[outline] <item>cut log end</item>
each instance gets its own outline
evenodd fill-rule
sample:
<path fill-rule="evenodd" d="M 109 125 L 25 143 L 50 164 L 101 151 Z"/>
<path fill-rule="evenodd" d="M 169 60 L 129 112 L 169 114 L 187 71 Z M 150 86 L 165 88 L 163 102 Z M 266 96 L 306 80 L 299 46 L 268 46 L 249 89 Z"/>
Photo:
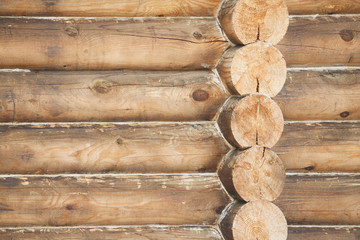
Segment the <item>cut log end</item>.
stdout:
<path fill-rule="evenodd" d="M 233 156 L 236 160 L 232 168 L 232 176 L 234 187 L 241 198 L 246 201 L 260 200 L 263 199 L 270 201 L 272 201 L 279 197 L 283 189 L 285 182 L 285 169 L 283 164 L 279 157 L 271 150 L 263 147 L 253 147 L 244 151 L 239 151 Z"/>
<path fill-rule="evenodd" d="M 286 63 L 282 55 L 279 50 L 269 44 L 261 42 L 257 42 L 243 47 L 231 49 L 225 53 L 217 68 L 217 70 L 222 80 L 233 94 L 238 94 L 242 95 L 254 93 L 259 93 L 268 95 L 272 97 L 276 96 L 281 90 L 286 80 L 286 75 L 287 71 L 286 67 Z"/>
<path fill-rule="evenodd" d="M 219 20 L 227 36 L 233 43 L 246 44 L 252 43 L 258 40 L 274 44 L 277 44 L 284 36 L 287 30 L 289 23 L 289 14 L 284 0 L 262 0 L 258 1 L 248 0 L 228 0 L 223 3 L 219 13 Z"/>
<path fill-rule="evenodd" d="M 255 95 L 250 95 L 243 98 L 233 98 L 228 101 L 218 119 L 218 123 L 221 130 L 228 142 L 233 145 L 242 148 L 246 148 L 254 146 L 262 146 L 270 148 L 276 144 L 280 138 L 283 130 L 284 120 L 281 110 L 277 104 L 270 98 L 259 94 L 253 94 Z"/>

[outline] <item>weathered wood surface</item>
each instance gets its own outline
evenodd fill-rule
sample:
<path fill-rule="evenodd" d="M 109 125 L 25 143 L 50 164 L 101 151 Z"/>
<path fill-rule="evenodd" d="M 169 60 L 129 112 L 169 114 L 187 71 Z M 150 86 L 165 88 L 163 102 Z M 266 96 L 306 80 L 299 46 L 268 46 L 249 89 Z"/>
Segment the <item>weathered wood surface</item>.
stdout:
<path fill-rule="evenodd" d="M 360 13 L 360 0 L 323 0 L 319 1 L 309 0 L 286 0 L 286 3 L 289 10 L 290 14 L 298 15 L 305 14 L 356 14 Z"/>
<path fill-rule="evenodd" d="M 215 18 L 199 18 L 195 19 L 185 18 L 114 19 L 108 18 L 104 19 L 88 18 L 82 19 L 58 18 L 54 19 L 42 18 L 6 18 L 0 18 L 0 25 L 5 26 L 0 29 L 0 67 L 7 68 L 15 67 L 36 69 L 89 70 L 127 69 L 160 70 L 207 69 L 213 68 L 229 44 L 224 38 Z"/>
<path fill-rule="evenodd" d="M 54 124 L 30 125 L 6 125 L 0 127 L 0 173 L 4 174 L 17 173 L 96 173 L 101 172 L 154 173 L 215 172 L 219 163 L 224 155 L 228 152 L 229 148 L 212 121 L 207 123 L 171 124 L 103 124 L 95 125 L 91 124 L 69 125 Z"/>
<path fill-rule="evenodd" d="M 126 17 L 163 16 L 215 16 L 218 8 L 222 0 L 165 0 L 144 0 L 140 1 L 126 0 L 108 0 L 99 2 L 95 0 L 33 0 L 30 5 L 28 0 L 0 0 L 0 15 L 13 15 L 36 16 L 97 16 L 101 17 L 108 16 Z M 360 4 L 359 0 L 324 0 L 320 1 L 306 0 L 285 0 L 290 14 L 347 14 L 351 13 L 353 14 L 360 13 Z"/>
<path fill-rule="evenodd" d="M 277 144 L 271 149 L 277 153 L 284 163 L 287 170 L 296 172 L 303 171 L 326 172 L 360 172 L 360 122 L 317 122 L 313 123 L 309 122 L 291 122 L 285 124 L 282 136 Z"/>
<path fill-rule="evenodd" d="M 77 240 L 89 240 L 98 239 L 115 240 L 119 239 L 136 240 L 156 240 L 161 239 L 166 240 L 170 239 L 189 240 L 222 240 L 220 233 L 213 227 L 198 226 L 180 227 L 169 226 L 155 227 L 149 227 L 146 226 L 142 227 L 117 227 L 107 228 L 103 227 L 89 228 L 45 228 L 37 229 L 39 228 L 9 229 L 0 229 L 0 239 L 25 240 L 25 239 L 32 240 L 47 240 L 51 239 L 56 240 L 62 240 L 66 239 Z"/>
<path fill-rule="evenodd" d="M 0 72 L 0 121 L 5 122 L 79 122 L 98 121 L 102 122 L 129 121 L 177 121 L 212 120 L 229 95 L 213 72 L 207 71 L 176 72 L 154 71 L 70 72 L 62 72 L 50 71 L 48 72 Z"/>
<path fill-rule="evenodd" d="M 298 16 L 290 19 L 290 24 L 287 33 L 282 41 L 276 46 L 284 56 L 288 66 L 317 66 L 340 65 L 356 66 L 360 65 L 360 47 L 359 49 L 360 36 L 358 33 L 360 30 L 360 16 L 324 16 L 304 17 Z"/>
<path fill-rule="evenodd" d="M 200 18 L 194 19 L 184 18 L 128 19 L 79 19 L 60 18 L 56 19 L 32 18 L 5 18 L 0 18 L 0 23 L 6 27 L 0 29 L 0 41 L 1 49 L 0 68 L 13 68 L 77 70 L 111 70 L 123 68 L 133 69 L 170 70 L 212 69 L 220 58 L 224 51 L 229 45 L 222 35 L 215 18 Z M 277 46 L 283 54 L 288 66 L 317 66 L 346 65 L 355 66 L 360 64 L 360 48 L 358 48 L 360 25 L 358 24 L 360 17 L 356 16 L 322 16 L 318 17 L 297 17 L 291 18 L 289 29 L 285 37 Z"/>
<path fill-rule="evenodd" d="M 222 87 L 219 79 L 210 71 L 179 72 L 151 71 L 71 72 L 64 72 L 50 71 L 48 72 L 0 72 L 0 121 L 5 122 L 15 121 L 22 122 L 28 121 L 63 122 L 90 121 L 165 121 L 211 120 L 229 95 Z M 283 89 L 274 99 L 279 105 L 286 120 L 360 120 L 360 69 L 354 70 L 349 69 L 339 70 L 293 70 L 289 69 L 287 79 Z"/>
<path fill-rule="evenodd" d="M 354 227 L 350 226 L 348 227 L 344 226 L 340 227 L 314 226 L 308 226 L 310 227 L 305 226 L 303 227 L 289 226 L 288 231 L 289 235 L 288 239 L 291 240 L 305 240 L 303 239 L 310 240 L 360 240 L 360 227 Z"/>
<path fill-rule="evenodd" d="M 352 70 L 320 70 L 316 71 L 306 70 L 293 71 L 289 69 L 286 83 L 280 93 L 274 99 L 279 105 L 286 120 L 360 120 L 360 69 Z"/>
<path fill-rule="evenodd" d="M 320 224 L 337 225 L 360 225 L 360 175 L 336 175 L 332 176 L 310 175 L 300 176 L 288 175 L 286 178 L 285 188 L 279 198 L 273 202 L 283 211 L 289 224 L 297 224 L 302 225 L 307 224 L 322 225 Z"/>
<path fill-rule="evenodd" d="M 214 224 L 218 216 L 230 201 L 223 191 L 221 185 L 216 176 L 196 175 L 123 175 L 121 176 L 105 176 L 91 177 L 87 176 L 67 177 L 10 177 L 0 178 L 0 205 L 1 209 L 0 220 L 0 226 L 21 226 L 38 225 L 42 226 L 77 225 L 129 225 L 162 224 L 176 225 L 189 224 L 209 225 Z"/>

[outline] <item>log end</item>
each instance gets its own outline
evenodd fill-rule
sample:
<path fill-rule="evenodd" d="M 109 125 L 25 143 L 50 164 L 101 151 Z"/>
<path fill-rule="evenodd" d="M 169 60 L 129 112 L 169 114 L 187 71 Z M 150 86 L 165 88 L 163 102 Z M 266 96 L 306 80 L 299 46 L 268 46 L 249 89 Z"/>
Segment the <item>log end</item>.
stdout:
<path fill-rule="evenodd" d="M 232 176 L 234 187 L 239 196 L 245 201 L 264 200 L 272 201 L 279 197 L 284 187 L 286 175 L 284 165 L 278 156 L 274 152 L 267 148 L 263 147 L 253 147 L 244 151 L 237 151 L 237 153 L 233 155 L 235 161 L 232 167 Z"/>
<path fill-rule="evenodd" d="M 284 120 L 280 107 L 270 98 L 259 94 L 255 94 L 240 98 L 231 98 L 224 107 L 218 118 L 218 123 L 221 130 L 228 142 L 233 145 L 240 148 L 246 148 L 254 146 L 262 146 L 270 148 L 276 144 L 280 138 L 283 130 Z"/>
<path fill-rule="evenodd" d="M 278 207 L 271 203 L 267 201 L 263 200 L 258 200 L 246 204 L 241 207 L 237 212 L 234 218 L 232 229 L 233 236 L 234 240 L 241 240 L 245 239 L 252 240 L 260 239 L 277 240 L 287 240 L 287 223 L 285 218 L 282 212 Z"/>
<path fill-rule="evenodd" d="M 236 44 L 244 44 L 244 45 L 255 42 L 259 40 L 273 44 L 277 44 L 284 36 L 287 30 L 289 23 L 289 14 L 284 0 L 262 0 L 258 1 L 248 0 L 228 0 L 223 3 L 219 13 L 219 20 L 229 40 Z"/>
<path fill-rule="evenodd" d="M 281 52 L 271 45 L 263 42 L 258 42 L 238 48 L 233 48 L 226 52 L 217 67 L 217 70 L 221 79 L 228 87 L 231 93 L 243 95 L 254 93 L 264 94 L 272 97 L 276 96 L 281 90 L 286 80 L 286 75 L 287 71 L 286 67 L 286 63 Z"/>

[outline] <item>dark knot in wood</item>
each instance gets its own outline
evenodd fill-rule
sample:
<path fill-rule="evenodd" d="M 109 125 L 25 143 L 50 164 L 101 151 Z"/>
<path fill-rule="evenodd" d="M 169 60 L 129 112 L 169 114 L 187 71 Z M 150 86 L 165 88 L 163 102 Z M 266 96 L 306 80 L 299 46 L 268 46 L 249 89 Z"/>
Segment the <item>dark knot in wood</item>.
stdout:
<path fill-rule="evenodd" d="M 353 32 L 350 30 L 341 30 L 340 33 L 341 38 L 345 41 L 347 42 L 351 42 L 349 41 L 353 40 L 354 36 Z"/>
<path fill-rule="evenodd" d="M 209 96 L 208 92 L 207 92 L 203 90 L 197 90 L 193 92 L 192 96 L 195 101 L 206 101 L 209 97 Z"/>

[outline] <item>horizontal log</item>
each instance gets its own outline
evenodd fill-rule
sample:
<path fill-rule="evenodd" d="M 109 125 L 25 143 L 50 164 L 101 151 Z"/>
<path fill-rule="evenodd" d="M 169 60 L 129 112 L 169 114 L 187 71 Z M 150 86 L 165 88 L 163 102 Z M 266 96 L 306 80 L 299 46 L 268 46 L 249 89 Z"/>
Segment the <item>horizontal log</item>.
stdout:
<path fill-rule="evenodd" d="M 222 240 L 221 236 L 218 231 L 213 227 L 198 226 L 188 227 L 173 227 L 175 226 L 149 227 L 145 226 L 141 227 L 113 227 L 109 228 L 98 226 L 100 227 L 84 228 L 86 227 L 74 228 L 36 228 L 0 229 L 0 239 L 11 239 L 16 240 L 21 239 L 44 240 L 52 239 L 57 240 L 69 239 L 74 240 L 90 240 L 97 239 L 118 240 L 116 239 L 149 240 L 161 239 L 165 240 L 169 239 L 190 240 Z"/>
<path fill-rule="evenodd" d="M 181 124 L 101 124 L 97 125 L 85 124 L 77 124 L 65 125 L 57 124 L 25 125 L 5 125 L 0 127 L 0 173 L 4 174 L 17 173 L 61 173 L 65 172 L 76 173 L 88 173 L 111 172 L 143 173 L 210 172 L 215 172 L 219 163 L 224 155 L 228 152 L 229 148 L 227 144 L 213 122 Z"/>
<path fill-rule="evenodd" d="M 284 163 L 285 167 L 288 171 L 293 171 L 297 172 L 302 171 L 327 172 L 360 172 L 360 167 L 359 163 L 360 159 L 360 141 L 359 137 L 360 131 L 360 122 L 317 122 L 313 123 L 309 122 L 287 122 L 284 127 L 284 131 L 279 141 L 272 150 L 277 153 Z"/>
<path fill-rule="evenodd" d="M 303 17 L 297 16 L 290 19 L 288 31 L 283 39 L 277 46 L 284 56 L 288 66 L 324 66 L 337 65 L 358 66 L 360 63 L 360 48 L 358 47 L 360 39 L 360 35 L 356 33 L 360 32 L 360 16 L 325 16 Z"/>
<path fill-rule="evenodd" d="M 305 239 L 310 240 L 357 240 L 360 238 L 360 227 L 344 226 L 339 227 L 317 226 L 307 226 L 301 227 L 293 226 L 289 226 L 288 231 L 289 235 L 288 240 L 301 240 Z"/>
<path fill-rule="evenodd" d="M 0 74 L 0 122 L 7 122 L 35 122 L 39 121 L 50 122 L 103 121 L 177 121 L 212 120 L 229 95 L 213 72 L 209 71 L 180 72 L 154 71 L 121 71 L 99 72 L 95 71 L 87 72 L 66 71 L 32 72 L 2 72 Z M 345 69 L 341 70 L 325 69 L 293 70 L 289 68 L 287 79 L 284 87 L 274 99 L 279 105 L 286 120 L 335 120 L 339 119 L 354 120 L 360 120 L 360 69 Z"/>
<path fill-rule="evenodd" d="M 73 70 L 112 70 L 121 68 L 151 70 L 178 70 L 213 69 L 229 44 L 222 34 L 215 18 L 150 18 L 144 19 L 78 18 L 74 19 L 68 18 L 12 18 L 2 17 L 0 23 L 6 27 L 0 29 L 0 39 L 1 51 L 0 68 L 13 68 Z M 283 54 L 288 66 L 322 66 L 343 65 L 356 66 L 360 64 L 360 50 L 357 46 L 359 35 L 355 33 L 359 31 L 359 16 L 321 16 L 319 17 L 294 17 L 290 19 L 290 25 L 287 33 L 284 38 L 277 46 Z"/>
<path fill-rule="evenodd" d="M 138 69 L 147 70 L 163 70 L 206 69 L 213 68 L 229 44 L 223 36 L 215 18 L 149 18 L 145 19 L 83 18 L 8 18 L 0 18 L 0 24 L 6 27 L 0 28 L 0 56 L 0 67 L 7 68 L 15 67 L 37 69 L 86 70 Z"/>
<path fill-rule="evenodd" d="M 105 122 L 128 121 L 177 121 L 212 120 L 229 95 L 219 80 L 211 71 L 170 72 L 162 71 L 122 71 L 100 72 L 93 71 L 89 72 L 61 72 L 51 71 L 47 72 L 0 72 L 0 122 L 14 122 L 85 122 L 96 121 Z"/>
<path fill-rule="evenodd" d="M 167 0 L 165 4 L 163 0 L 144 0 L 140 1 L 124 0 L 108 0 L 99 2 L 95 0 L 49 0 L 45 1 L 39 0 L 33 0 L 30 5 L 27 0 L 0 0 L 0 15 L 37 16 L 97 16 L 101 17 L 108 16 L 126 17 L 165 16 L 215 16 L 222 0 Z M 285 0 L 290 14 L 332 14 L 336 13 L 341 14 L 353 14 L 360 13 L 360 2 L 357 0 L 336 0 L 338 1 L 328 0 L 317 1 L 309 0 Z"/>
<path fill-rule="evenodd" d="M 61 240 L 69 238 L 73 240 L 87 240 L 99 238 L 99 239 L 103 238 L 111 240 L 124 239 L 146 240 L 155 239 L 167 239 L 171 238 L 183 240 L 189 239 L 194 240 L 223 240 L 219 232 L 213 227 L 198 226 L 184 227 L 149 227 L 145 226 L 141 227 L 115 227 L 109 228 L 98 226 L 98 227 L 60 228 L 42 227 L 44 228 L 27 228 L 5 229 L 7 228 L 0 229 L 0 238 L 5 239 L 11 239 L 15 240 L 20 239 L 45 240 L 52 239 L 57 240 Z M 307 226 L 303 227 L 293 226 L 288 226 L 288 240 L 301 240 L 305 239 L 310 240 L 357 240 L 360 232 L 360 227 L 337 227 Z"/>
<path fill-rule="evenodd" d="M 319 175 L 291 176 L 291 175 L 286 178 L 285 186 L 281 196 L 273 202 L 283 211 L 289 224 L 298 224 L 300 225 L 309 224 L 320 225 L 318 224 L 339 225 L 360 225 L 360 217 L 359 213 L 360 199 L 360 175 L 345 175 L 323 176 Z"/>
<path fill-rule="evenodd" d="M 128 225 L 161 224 L 177 225 L 188 224 L 210 225 L 214 224 L 219 215 L 230 200 L 222 190 L 221 184 L 216 176 L 196 175 L 125 175 L 121 176 L 103 176 L 91 177 L 87 176 L 67 177 L 10 177 L 0 178 L 0 226 L 19 226 L 40 225 L 44 226 L 75 225 Z"/>
<path fill-rule="evenodd" d="M 291 70 L 291 67 L 288 72 L 287 80 L 282 90 L 274 99 L 279 105 L 286 120 L 360 120 L 360 69 L 352 70 L 324 70 L 320 69 L 315 71 L 307 70 Z"/>

